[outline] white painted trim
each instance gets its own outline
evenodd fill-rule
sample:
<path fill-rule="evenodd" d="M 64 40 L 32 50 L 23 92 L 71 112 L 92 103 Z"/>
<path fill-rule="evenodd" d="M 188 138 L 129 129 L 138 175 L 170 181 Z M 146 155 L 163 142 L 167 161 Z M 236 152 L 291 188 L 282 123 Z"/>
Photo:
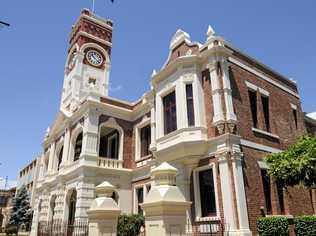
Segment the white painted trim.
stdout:
<path fill-rule="evenodd" d="M 295 92 L 281 84 L 275 81 L 263 74 L 259 72 L 244 64 L 238 60 L 232 57 L 229 57 L 229 61 L 252 73 L 256 75 L 262 79 L 277 87 L 294 96 L 298 98 L 299 98 L 299 95 Z"/>
<path fill-rule="evenodd" d="M 249 140 L 241 139 L 240 141 L 241 145 L 251 148 L 267 152 L 273 153 L 277 153 L 282 152 L 282 150 L 275 148 L 271 147 L 261 144 L 250 141 Z"/>
<path fill-rule="evenodd" d="M 258 90 L 262 95 L 263 93 L 263 95 L 268 97 L 270 94 L 267 90 L 261 88 L 247 81 L 245 81 L 246 85 L 250 90 L 256 91 Z"/>
<path fill-rule="evenodd" d="M 140 122 L 134 126 L 135 142 L 135 161 L 138 160 L 140 160 L 142 158 L 141 155 L 141 143 L 140 130 L 146 126 L 148 125 L 151 126 L 150 121 L 151 123 L 151 118 L 150 118 L 146 116 L 146 117 L 143 118 L 141 122 Z M 152 133 L 152 128 L 151 131 Z"/>
<path fill-rule="evenodd" d="M 143 189 L 143 201 L 144 203 L 146 193 L 147 193 L 146 185 L 148 185 L 148 183 L 143 183 L 139 184 L 134 184 L 133 187 L 133 212 L 134 214 L 138 214 L 138 202 L 137 195 L 136 191 L 139 189 Z"/>
<path fill-rule="evenodd" d="M 117 156 L 119 158 L 118 156 L 120 155 L 117 153 L 116 152 L 119 151 L 117 147 L 119 142 L 118 134 L 116 133 L 115 133 L 113 134 L 108 138 L 107 147 L 107 157 L 110 158 L 110 154 L 112 151 L 110 143 L 111 140 L 113 139 L 117 140 L 115 141 L 115 155 L 113 156 Z"/>
<path fill-rule="evenodd" d="M 111 117 L 108 120 L 99 125 L 98 138 L 100 140 L 101 131 L 100 133 L 102 126 L 110 128 L 117 130 L 119 133 L 119 141 L 118 146 L 119 144 L 118 153 L 118 160 L 123 160 L 123 156 L 124 140 L 124 131 L 122 127 L 117 123 L 115 118 Z M 99 154 L 100 144 L 100 143 L 98 140 L 98 154 Z"/>
<path fill-rule="evenodd" d="M 291 107 L 293 110 L 297 110 L 297 105 L 290 103 Z"/>
<path fill-rule="evenodd" d="M 252 131 L 255 132 L 268 136 L 278 139 L 280 139 L 280 137 L 278 135 L 274 134 L 271 133 L 263 130 L 252 127 Z"/>
<path fill-rule="evenodd" d="M 257 161 L 258 164 L 260 169 L 269 169 L 270 168 L 268 164 L 268 163 L 263 160 L 261 160 Z"/>
<path fill-rule="evenodd" d="M 193 182 L 194 192 L 195 206 L 195 210 L 196 220 L 199 221 L 203 221 L 209 219 L 209 218 L 216 219 L 220 217 L 220 213 L 218 197 L 217 180 L 215 163 L 210 163 L 210 164 L 200 167 L 197 168 L 193 170 Z M 215 196 L 216 210 L 216 216 L 212 217 L 202 217 L 200 194 L 199 180 L 198 173 L 201 171 L 209 170 L 207 169 L 212 169 L 214 185 Z"/>

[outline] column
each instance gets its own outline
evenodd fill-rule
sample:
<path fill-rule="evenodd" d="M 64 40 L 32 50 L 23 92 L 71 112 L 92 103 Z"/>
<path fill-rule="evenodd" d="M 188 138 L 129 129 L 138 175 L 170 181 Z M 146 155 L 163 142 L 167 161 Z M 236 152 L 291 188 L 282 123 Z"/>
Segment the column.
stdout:
<path fill-rule="evenodd" d="M 65 130 L 64 142 L 62 158 L 61 168 L 64 168 L 62 167 L 67 166 L 68 162 L 69 151 L 71 139 L 70 127 L 69 124 Z"/>
<path fill-rule="evenodd" d="M 234 181 L 235 185 L 236 203 L 238 216 L 239 224 L 239 230 L 242 235 L 252 235 L 250 230 L 249 228 L 248 213 L 246 199 L 244 184 L 243 172 L 242 163 L 242 153 L 237 152 L 233 152 L 232 155 L 232 168 Z"/>
<path fill-rule="evenodd" d="M 223 107 L 221 95 L 221 87 L 220 83 L 216 69 L 216 63 L 214 60 L 212 63 L 208 65 L 208 67 L 210 75 L 212 91 L 213 109 L 214 115 L 213 120 L 213 124 L 217 126 L 225 121 Z M 221 131 L 220 128 L 219 131 Z"/>
<path fill-rule="evenodd" d="M 219 152 L 215 155 L 219 158 L 218 159 L 220 173 L 220 177 L 222 193 L 222 200 L 224 215 L 224 221 L 226 229 L 226 234 L 230 235 L 251 236 L 252 234 L 249 228 L 248 212 L 245 193 L 243 176 L 242 169 L 241 155 L 239 152 L 238 154 L 233 151 L 232 158 L 230 155 L 230 151 L 226 150 L 225 151 Z M 232 167 L 230 170 L 229 161 L 231 158 L 232 160 Z"/>
<path fill-rule="evenodd" d="M 55 142 L 54 140 L 50 147 L 49 157 L 48 170 L 48 174 L 52 174 L 54 165 L 55 148 Z"/>
<path fill-rule="evenodd" d="M 54 219 L 62 221 L 63 219 L 64 201 L 64 185 L 61 183 L 59 183 L 57 189 L 56 193 L 55 208 Z"/>
<path fill-rule="evenodd" d="M 179 188 L 182 192 L 186 200 L 186 201 L 190 201 L 191 197 L 190 187 L 191 183 L 191 177 L 193 169 L 197 167 L 198 165 L 199 164 L 195 162 L 197 161 L 195 160 L 190 163 L 180 164 L 178 170 L 179 172 L 176 179 L 176 183 Z M 191 208 L 190 207 L 187 211 L 187 221 L 186 219 L 187 225 L 192 225 L 191 216 L 192 216 L 191 212 Z"/>
<path fill-rule="evenodd" d="M 215 154 L 218 159 L 219 166 L 220 178 L 222 193 L 222 200 L 224 216 L 224 222 L 227 229 L 230 233 L 238 229 L 237 228 L 233 202 L 234 202 L 232 185 L 228 161 L 229 153 L 226 151 L 223 152 Z"/>
<path fill-rule="evenodd" d="M 232 92 L 230 83 L 228 66 L 226 58 L 224 59 L 222 59 L 221 66 L 223 73 L 223 87 L 225 103 L 226 113 L 226 121 L 230 123 L 235 123 L 237 119 L 235 114 L 234 112 L 232 96 Z"/>
<path fill-rule="evenodd" d="M 151 128 L 151 140 L 150 149 L 151 151 L 155 151 L 156 149 L 156 118 L 155 105 L 154 100 L 153 100 L 149 102 L 151 109 L 151 118 L 150 122 Z"/>
<path fill-rule="evenodd" d="M 88 110 L 84 116 L 83 138 L 82 148 L 82 152 L 81 155 L 83 156 L 83 160 L 87 163 L 89 163 L 95 165 L 97 161 L 98 153 L 97 154 L 98 148 L 97 146 L 98 142 L 98 137 L 99 113 L 96 108 L 92 108 Z"/>
<path fill-rule="evenodd" d="M 78 219 L 87 219 L 87 211 L 91 205 L 91 204 L 95 197 L 94 195 L 95 185 L 92 183 L 85 182 L 84 180 L 79 183 L 78 182 L 78 187 L 76 188 L 77 194 L 76 211 L 75 218 Z"/>

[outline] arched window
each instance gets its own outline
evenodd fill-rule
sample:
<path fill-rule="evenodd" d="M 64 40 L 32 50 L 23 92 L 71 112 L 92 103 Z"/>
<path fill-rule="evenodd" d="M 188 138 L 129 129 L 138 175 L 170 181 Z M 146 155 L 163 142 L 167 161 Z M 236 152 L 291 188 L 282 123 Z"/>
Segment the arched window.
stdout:
<path fill-rule="evenodd" d="M 104 157 L 114 159 L 118 159 L 119 143 L 119 134 L 117 130 L 106 127 L 102 127 L 101 130 L 100 140 L 99 155 L 100 157 Z"/>
<path fill-rule="evenodd" d="M 58 158 L 57 171 L 59 171 L 61 163 L 62 163 L 63 149 L 63 147 L 62 147 L 59 152 Z"/>
<path fill-rule="evenodd" d="M 73 225 L 75 221 L 76 204 L 77 196 L 76 190 L 73 190 L 70 197 L 68 207 L 69 205 L 68 224 L 69 225 Z"/>
<path fill-rule="evenodd" d="M 83 138 L 82 131 L 77 137 L 75 144 L 74 153 L 74 161 L 77 161 L 79 159 L 82 149 L 82 140 Z"/>

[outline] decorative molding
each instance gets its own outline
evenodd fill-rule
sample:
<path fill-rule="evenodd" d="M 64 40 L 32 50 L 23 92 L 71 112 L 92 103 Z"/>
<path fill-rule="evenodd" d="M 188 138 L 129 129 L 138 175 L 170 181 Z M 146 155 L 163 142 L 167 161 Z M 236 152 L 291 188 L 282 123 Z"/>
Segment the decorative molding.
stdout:
<path fill-rule="evenodd" d="M 253 127 L 252 130 L 254 132 L 256 132 L 264 135 L 269 136 L 276 139 L 280 139 L 280 137 L 278 135 L 274 134 L 271 133 L 263 130 L 259 129 Z"/>
<path fill-rule="evenodd" d="M 252 90 L 257 91 L 263 95 L 268 97 L 270 94 L 267 90 L 261 88 L 247 81 L 245 81 L 247 87 Z"/>
<path fill-rule="evenodd" d="M 242 146 L 244 146 L 255 149 L 262 151 L 263 151 L 271 153 L 275 153 L 282 152 L 282 150 L 268 146 L 261 144 L 250 141 L 249 140 L 241 139 L 240 142 Z"/>

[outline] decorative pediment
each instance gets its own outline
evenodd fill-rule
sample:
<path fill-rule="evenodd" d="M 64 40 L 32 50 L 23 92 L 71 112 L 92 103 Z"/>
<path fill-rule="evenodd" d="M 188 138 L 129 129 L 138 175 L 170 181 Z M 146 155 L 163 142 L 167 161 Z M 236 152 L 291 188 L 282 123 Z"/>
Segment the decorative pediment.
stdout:
<path fill-rule="evenodd" d="M 173 50 L 176 47 L 181 43 L 184 41 L 189 42 L 187 43 L 191 43 L 190 35 L 182 30 L 180 29 L 178 29 L 172 38 L 170 44 L 169 48 L 171 49 L 169 50 Z"/>

